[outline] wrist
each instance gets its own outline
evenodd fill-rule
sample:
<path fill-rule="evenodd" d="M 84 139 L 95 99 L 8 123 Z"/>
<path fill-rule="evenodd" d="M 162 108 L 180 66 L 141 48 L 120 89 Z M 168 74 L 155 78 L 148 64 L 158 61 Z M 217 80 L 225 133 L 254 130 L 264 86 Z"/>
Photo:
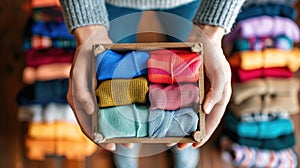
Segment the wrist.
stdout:
<path fill-rule="evenodd" d="M 221 27 L 217 26 L 207 25 L 203 24 L 199 24 L 197 25 L 209 39 L 214 41 L 215 42 L 219 44 L 219 43 L 221 44 L 222 39 L 225 33 L 225 29 Z"/>
<path fill-rule="evenodd" d="M 77 43 L 80 44 L 84 43 L 88 40 L 92 42 L 96 42 L 105 41 L 109 39 L 108 34 L 107 28 L 105 26 L 101 25 L 86 25 L 88 26 L 84 26 L 76 28 L 73 32 L 75 38 Z"/>

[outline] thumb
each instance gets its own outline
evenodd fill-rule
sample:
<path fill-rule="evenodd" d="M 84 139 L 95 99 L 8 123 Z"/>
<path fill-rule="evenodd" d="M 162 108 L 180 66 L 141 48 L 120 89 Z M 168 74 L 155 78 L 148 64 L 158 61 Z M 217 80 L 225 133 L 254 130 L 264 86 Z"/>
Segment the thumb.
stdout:
<path fill-rule="evenodd" d="M 222 99 L 222 95 L 224 88 L 225 84 L 224 83 L 224 79 L 223 81 L 222 77 L 218 77 L 217 74 L 215 74 L 216 76 L 211 79 L 211 86 L 207 94 L 206 95 L 203 106 L 204 112 L 209 115 L 215 105 Z"/>

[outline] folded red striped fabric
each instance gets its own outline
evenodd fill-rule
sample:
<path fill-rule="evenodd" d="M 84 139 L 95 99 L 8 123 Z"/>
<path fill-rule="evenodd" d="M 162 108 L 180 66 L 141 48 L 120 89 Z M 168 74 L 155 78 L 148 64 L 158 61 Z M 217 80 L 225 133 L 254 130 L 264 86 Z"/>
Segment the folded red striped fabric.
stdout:
<path fill-rule="evenodd" d="M 150 82 L 157 83 L 162 83 L 169 84 L 185 82 L 197 82 L 199 78 L 199 68 L 202 62 L 200 57 L 199 57 L 198 53 L 193 52 L 184 50 L 165 50 L 157 50 L 149 52 L 150 56 L 148 63 L 148 77 Z"/>

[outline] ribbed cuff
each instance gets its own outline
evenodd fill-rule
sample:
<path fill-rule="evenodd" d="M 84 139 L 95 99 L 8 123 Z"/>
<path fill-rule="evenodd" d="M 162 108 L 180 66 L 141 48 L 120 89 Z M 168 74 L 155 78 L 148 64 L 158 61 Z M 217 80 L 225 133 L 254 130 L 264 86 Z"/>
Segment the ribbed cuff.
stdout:
<path fill-rule="evenodd" d="M 109 24 L 107 10 L 105 5 L 105 1 L 103 0 L 76 0 L 78 1 L 70 0 L 60 0 L 65 21 L 69 32 L 71 32 L 75 29 L 82 26 L 91 25 L 103 25 L 107 27 L 108 30 Z"/>
<path fill-rule="evenodd" d="M 225 28 L 227 34 L 228 33 L 230 32 L 232 27 L 239 12 L 241 7 L 245 0 L 202 0 L 198 11 L 193 21 L 198 24 L 206 24 L 216 26 L 220 26 L 224 28 Z"/>

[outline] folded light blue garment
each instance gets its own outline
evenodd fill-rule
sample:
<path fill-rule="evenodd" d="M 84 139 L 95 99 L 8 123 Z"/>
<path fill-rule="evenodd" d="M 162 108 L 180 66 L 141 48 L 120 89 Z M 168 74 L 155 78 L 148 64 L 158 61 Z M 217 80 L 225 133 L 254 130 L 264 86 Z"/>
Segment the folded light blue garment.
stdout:
<path fill-rule="evenodd" d="M 192 108 L 183 108 L 181 109 L 172 111 L 166 110 L 150 110 L 149 113 L 149 137 L 153 138 L 170 137 L 170 136 L 181 137 L 189 135 L 194 132 L 197 128 L 198 122 L 198 116 L 196 111 Z"/>
<path fill-rule="evenodd" d="M 111 79 L 115 79 L 119 78 L 124 79 L 129 79 L 147 74 L 148 69 L 146 68 L 148 67 L 147 60 L 149 59 L 149 55 L 147 52 L 139 51 L 131 51 L 124 55 L 118 53 L 111 50 L 106 50 L 106 51 L 98 55 L 96 61 L 96 72 L 98 80 L 101 81 Z"/>
<path fill-rule="evenodd" d="M 270 121 L 250 122 L 240 122 L 231 112 L 227 112 L 224 116 L 224 127 L 229 130 L 236 133 L 237 135 L 241 137 L 254 138 L 266 139 L 277 138 L 280 136 L 287 135 L 293 133 L 293 124 L 290 118 L 280 118 Z"/>
<path fill-rule="evenodd" d="M 109 108 L 101 108 L 98 113 L 99 115 L 98 117 L 99 131 L 106 139 L 120 137 L 144 137 L 148 135 L 148 122 L 147 124 L 148 117 L 149 111 L 148 113 L 148 108 L 146 106 L 131 104 L 131 105 L 111 107 Z"/>

